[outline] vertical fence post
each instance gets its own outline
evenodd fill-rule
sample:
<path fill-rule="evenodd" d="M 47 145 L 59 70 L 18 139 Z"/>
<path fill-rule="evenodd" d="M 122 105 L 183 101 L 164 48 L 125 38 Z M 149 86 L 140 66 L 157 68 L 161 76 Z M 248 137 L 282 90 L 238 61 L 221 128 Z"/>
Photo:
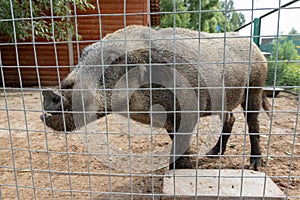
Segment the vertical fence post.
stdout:
<path fill-rule="evenodd" d="M 74 69 L 73 66 L 74 68 L 74 54 L 73 45 L 72 41 L 73 39 L 72 35 L 73 36 L 72 32 L 70 28 L 67 28 L 68 40 L 68 52 L 69 62 L 69 66 L 71 67 L 70 71 Z M 71 22 L 71 18 L 69 17 L 67 17 L 67 20 L 70 24 Z M 67 2 L 67 5 L 70 9 L 70 4 L 71 3 Z M 67 13 L 70 15 L 71 15 L 71 13 Z"/>
<path fill-rule="evenodd" d="M 259 41 L 260 43 L 260 36 L 261 22 L 261 18 L 255 18 L 254 21 L 254 27 L 253 40 L 255 44 L 259 47 L 260 46 Z"/>

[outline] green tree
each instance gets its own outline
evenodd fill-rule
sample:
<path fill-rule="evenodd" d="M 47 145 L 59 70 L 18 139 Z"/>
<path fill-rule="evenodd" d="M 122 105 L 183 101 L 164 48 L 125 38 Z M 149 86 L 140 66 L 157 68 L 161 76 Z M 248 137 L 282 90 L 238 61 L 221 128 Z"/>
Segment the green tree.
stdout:
<path fill-rule="evenodd" d="M 245 16 L 241 13 L 236 12 L 234 7 L 234 3 L 233 0 L 230 0 L 226 2 L 228 3 L 224 2 L 226 1 L 221 1 L 220 4 L 221 9 L 224 10 L 224 16 L 226 16 L 228 24 L 227 25 L 227 30 L 232 31 L 233 31 L 238 28 L 245 24 Z"/>
<path fill-rule="evenodd" d="M 243 14 L 234 11 L 234 4 L 233 0 L 226 1 L 212 0 L 201 0 L 201 7 L 199 4 L 199 0 L 185 0 L 186 5 L 188 11 L 191 11 L 191 15 L 190 19 L 189 28 L 194 29 L 199 29 L 199 25 L 202 31 L 211 32 L 224 32 L 226 25 L 226 31 L 232 31 L 245 23 L 245 18 Z M 200 8 L 202 10 L 199 12 Z"/>
<path fill-rule="evenodd" d="M 48 40 L 66 40 L 68 36 L 68 32 L 67 29 L 71 30 L 74 36 L 74 26 L 72 22 L 68 16 L 72 14 L 72 8 L 74 3 L 79 10 L 84 10 L 95 7 L 89 3 L 89 0 L 52 0 L 52 6 L 49 0 L 0 0 L 0 34 L 8 36 L 9 41 L 14 41 L 15 33 L 17 40 L 25 40 L 32 37 L 32 33 L 36 37 L 40 38 L 44 38 Z M 50 19 L 51 14 L 53 12 L 54 20 Z M 52 38 L 54 34 L 55 38 Z"/>
<path fill-rule="evenodd" d="M 299 34 L 297 30 L 293 27 L 289 32 L 289 35 L 298 34 Z"/>
<path fill-rule="evenodd" d="M 293 27 L 288 34 L 289 34 L 289 37 L 288 38 L 292 40 L 296 40 L 299 41 L 300 39 L 300 33 Z"/>
<path fill-rule="evenodd" d="M 295 60 L 299 59 L 299 56 L 297 52 L 296 47 L 292 40 L 288 38 L 284 37 L 286 38 L 279 39 L 279 41 L 275 40 L 273 41 L 273 45 L 272 58 L 275 59 L 276 59 L 276 54 L 278 59 L 279 60 Z"/>
<path fill-rule="evenodd" d="M 164 28 L 167 27 L 180 27 L 187 28 L 189 25 L 190 18 L 190 14 L 188 13 L 183 12 L 188 10 L 183 0 L 174 0 L 176 1 L 168 0 L 161 0 L 160 3 L 161 8 L 161 12 L 174 12 L 172 13 L 161 14 L 161 21 L 160 26 Z M 175 13 L 178 12 L 180 13 Z M 174 23 L 175 21 L 175 25 Z"/>
<path fill-rule="evenodd" d="M 194 29 L 198 29 L 200 25 L 202 31 L 202 27 L 204 27 L 204 31 L 211 32 L 216 32 L 217 27 L 216 26 L 218 23 L 218 19 L 220 19 L 220 16 L 221 12 L 215 12 L 213 11 L 218 11 L 220 7 L 219 0 L 210 0 L 212 1 L 206 0 L 201 0 L 201 7 L 199 3 L 199 0 L 185 0 L 185 2 L 188 7 L 188 11 L 191 11 L 191 17 L 190 21 L 189 28 Z M 201 16 L 197 11 L 201 10 Z M 215 28 L 215 30 L 211 31 L 211 30 Z M 215 26 L 216 27 L 211 27 L 211 26 Z"/>
<path fill-rule="evenodd" d="M 295 44 L 293 42 L 293 37 L 297 37 L 298 32 L 294 28 L 289 32 L 289 36 L 274 40 L 273 45 L 272 55 L 269 60 L 268 69 L 268 74 L 266 84 L 271 86 L 274 85 L 274 79 L 276 76 L 276 81 L 275 85 L 282 86 L 299 86 L 300 82 L 300 66 L 297 60 L 300 60 L 300 56 L 297 52 Z M 299 92 L 299 88 L 294 88 L 293 91 L 295 92 Z"/>

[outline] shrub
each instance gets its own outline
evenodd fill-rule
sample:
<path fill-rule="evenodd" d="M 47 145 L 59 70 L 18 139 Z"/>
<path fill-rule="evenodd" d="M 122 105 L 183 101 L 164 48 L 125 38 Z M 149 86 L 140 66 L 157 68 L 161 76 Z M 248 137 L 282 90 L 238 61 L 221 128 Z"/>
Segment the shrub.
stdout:
<path fill-rule="evenodd" d="M 284 69 L 284 75 L 283 80 L 285 85 L 288 86 L 298 86 L 298 88 L 294 88 L 294 91 L 299 92 L 300 80 L 300 63 L 292 63 L 288 65 Z"/>
<path fill-rule="evenodd" d="M 300 56 L 297 52 L 296 47 L 292 40 L 286 38 L 282 38 L 278 41 L 274 40 L 273 43 L 273 50 L 271 53 L 271 57 L 269 60 L 269 66 L 267 78 L 266 83 L 267 86 L 297 86 L 293 89 L 294 93 L 299 91 L 300 79 Z M 276 76 L 276 81 L 274 80 Z M 278 59 L 278 62 L 275 61 Z"/>
<path fill-rule="evenodd" d="M 298 88 L 294 88 L 293 90 L 294 92 L 298 92 L 299 91 L 300 79 L 300 63 L 294 62 L 280 62 L 276 63 L 272 60 L 269 64 L 268 73 L 266 83 L 267 86 L 274 86 L 274 80 L 276 76 L 276 81 L 275 86 L 298 86 Z"/>

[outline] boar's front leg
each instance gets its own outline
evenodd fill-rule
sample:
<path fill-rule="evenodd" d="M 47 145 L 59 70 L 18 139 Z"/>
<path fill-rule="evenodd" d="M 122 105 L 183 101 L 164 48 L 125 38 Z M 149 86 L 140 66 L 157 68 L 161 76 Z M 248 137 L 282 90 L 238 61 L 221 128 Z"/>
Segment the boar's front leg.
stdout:
<path fill-rule="evenodd" d="M 168 114 L 167 119 L 167 123 L 165 126 L 169 135 L 172 140 L 172 148 L 170 154 L 171 154 L 169 164 L 169 168 L 170 170 L 175 169 L 192 169 L 193 167 L 191 160 L 189 155 L 191 134 L 193 130 L 192 126 L 185 128 L 180 127 L 180 118 L 181 118 L 179 114 L 177 114 L 176 121 L 176 128 L 174 131 L 174 122 L 173 124 L 174 119 L 174 115 L 172 114 Z M 188 124 L 184 124 L 186 125 L 181 125 L 184 126 L 188 126 Z"/>
<path fill-rule="evenodd" d="M 169 168 L 170 170 L 175 169 L 193 169 L 193 166 L 191 160 L 189 156 L 190 152 L 189 153 L 190 147 L 190 135 L 187 135 L 179 133 L 172 133 L 168 131 L 170 138 L 171 136 L 172 142 L 172 146 L 170 160 L 169 164 Z M 185 150 L 182 153 L 182 149 L 187 149 Z"/>

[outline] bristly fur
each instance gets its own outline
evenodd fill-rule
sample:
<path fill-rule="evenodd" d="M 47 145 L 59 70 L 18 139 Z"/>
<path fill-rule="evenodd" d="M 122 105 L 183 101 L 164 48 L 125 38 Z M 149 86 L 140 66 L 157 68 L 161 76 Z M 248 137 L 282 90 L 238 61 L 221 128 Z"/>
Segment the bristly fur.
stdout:
<path fill-rule="evenodd" d="M 98 111 L 97 118 L 89 114 L 65 113 L 65 125 L 62 121 L 62 114 L 41 117 L 47 126 L 60 131 L 64 130 L 71 131 L 84 125 L 102 116 L 104 111 L 109 112 L 113 110 L 112 102 L 117 101 L 109 90 L 104 93 L 104 89 L 114 89 L 126 74 L 126 70 L 137 69 L 137 76 L 130 80 L 132 84 L 147 83 L 152 76 L 154 82 L 161 83 L 175 83 L 179 85 L 185 83 L 194 89 L 192 95 L 196 98 L 174 98 L 173 90 L 153 90 L 150 96 L 150 90 L 135 91 L 131 96 L 129 104 L 129 111 L 141 111 L 150 112 L 150 102 L 161 105 L 167 111 L 187 110 L 186 105 L 194 111 L 201 111 L 200 116 L 215 114 L 210 111 L 217 111 L 217 115 L 225 111 L 230 111 L 241 105 L 245 111 L 250 133 L 259 133 L 258 111 L 262 108 L 268 111 L 270 106 L 262 89 L 265 83 L 267 72 L 267 61 L 256 45 L 247 38 L 242 37 L 235 33 L 217 34 L 211 34 L 180 28 L 153 29 L 142 26 L 129 26 L 104 37 L 102 41 L 92 44 L 84 49 L 78 66 L 62 82 L 62 89 L 71 89 L 75 91 L 63 91 L 62 95 L 66 100 L 63 106 L 57 104 L 52 108 L 67 108 L 76 111 Z M 192 132 L 195 125 L 198 121 L 197 114 L 176 114 L 172 113 L 167 115 L 166 121 L 162 124 L 159 117 L 156 124 L 164 126 L 169 133 L 172 139 L 176 136 L 172 133 Z M 251 156 L 250 163 L 256 171 L 260 165 L 260 158 L 256 155 L 261 155 L 258 134 L 251 134 Z M 224 154 L 229 135 L 222 135 L 219 141 L 209 153 L 211 155 Z M 226 114 L 222 133 L 230 133 L 235 120 L 233 114 Z M 130 114 L 131 119 L 148 124 L 152 121 L 148 114 Z M 189 137 L 182 136 L 182 140 L 177 144 L 176 149 L 186 148 L 185 155 L 189 147 Z M 176 166 L 181 168 L 190 167 L 190 163 L 180 157 L 176 162 Z M 141 88 L 164 88 L 163 84 L 142 84 Z M 120 101 L 118 109 L 122 109 L 122 102 L 128 99 L 117 99 Z M 45 101 L 44 105 L 55 105 L 50 103 Z M 182 119 L 186 119 L 184 125 L 180 123 Z M 182 96 L 186 96 L 187 92 L 182 91 Z M 47 95 L 56 95 L 48 91 Z M 51 106 L 44 110 L 52 110 Z M 75 89 L 81 89 L 81 93 Z M 74 98 L 78 101 L 74 104 Z"/>

